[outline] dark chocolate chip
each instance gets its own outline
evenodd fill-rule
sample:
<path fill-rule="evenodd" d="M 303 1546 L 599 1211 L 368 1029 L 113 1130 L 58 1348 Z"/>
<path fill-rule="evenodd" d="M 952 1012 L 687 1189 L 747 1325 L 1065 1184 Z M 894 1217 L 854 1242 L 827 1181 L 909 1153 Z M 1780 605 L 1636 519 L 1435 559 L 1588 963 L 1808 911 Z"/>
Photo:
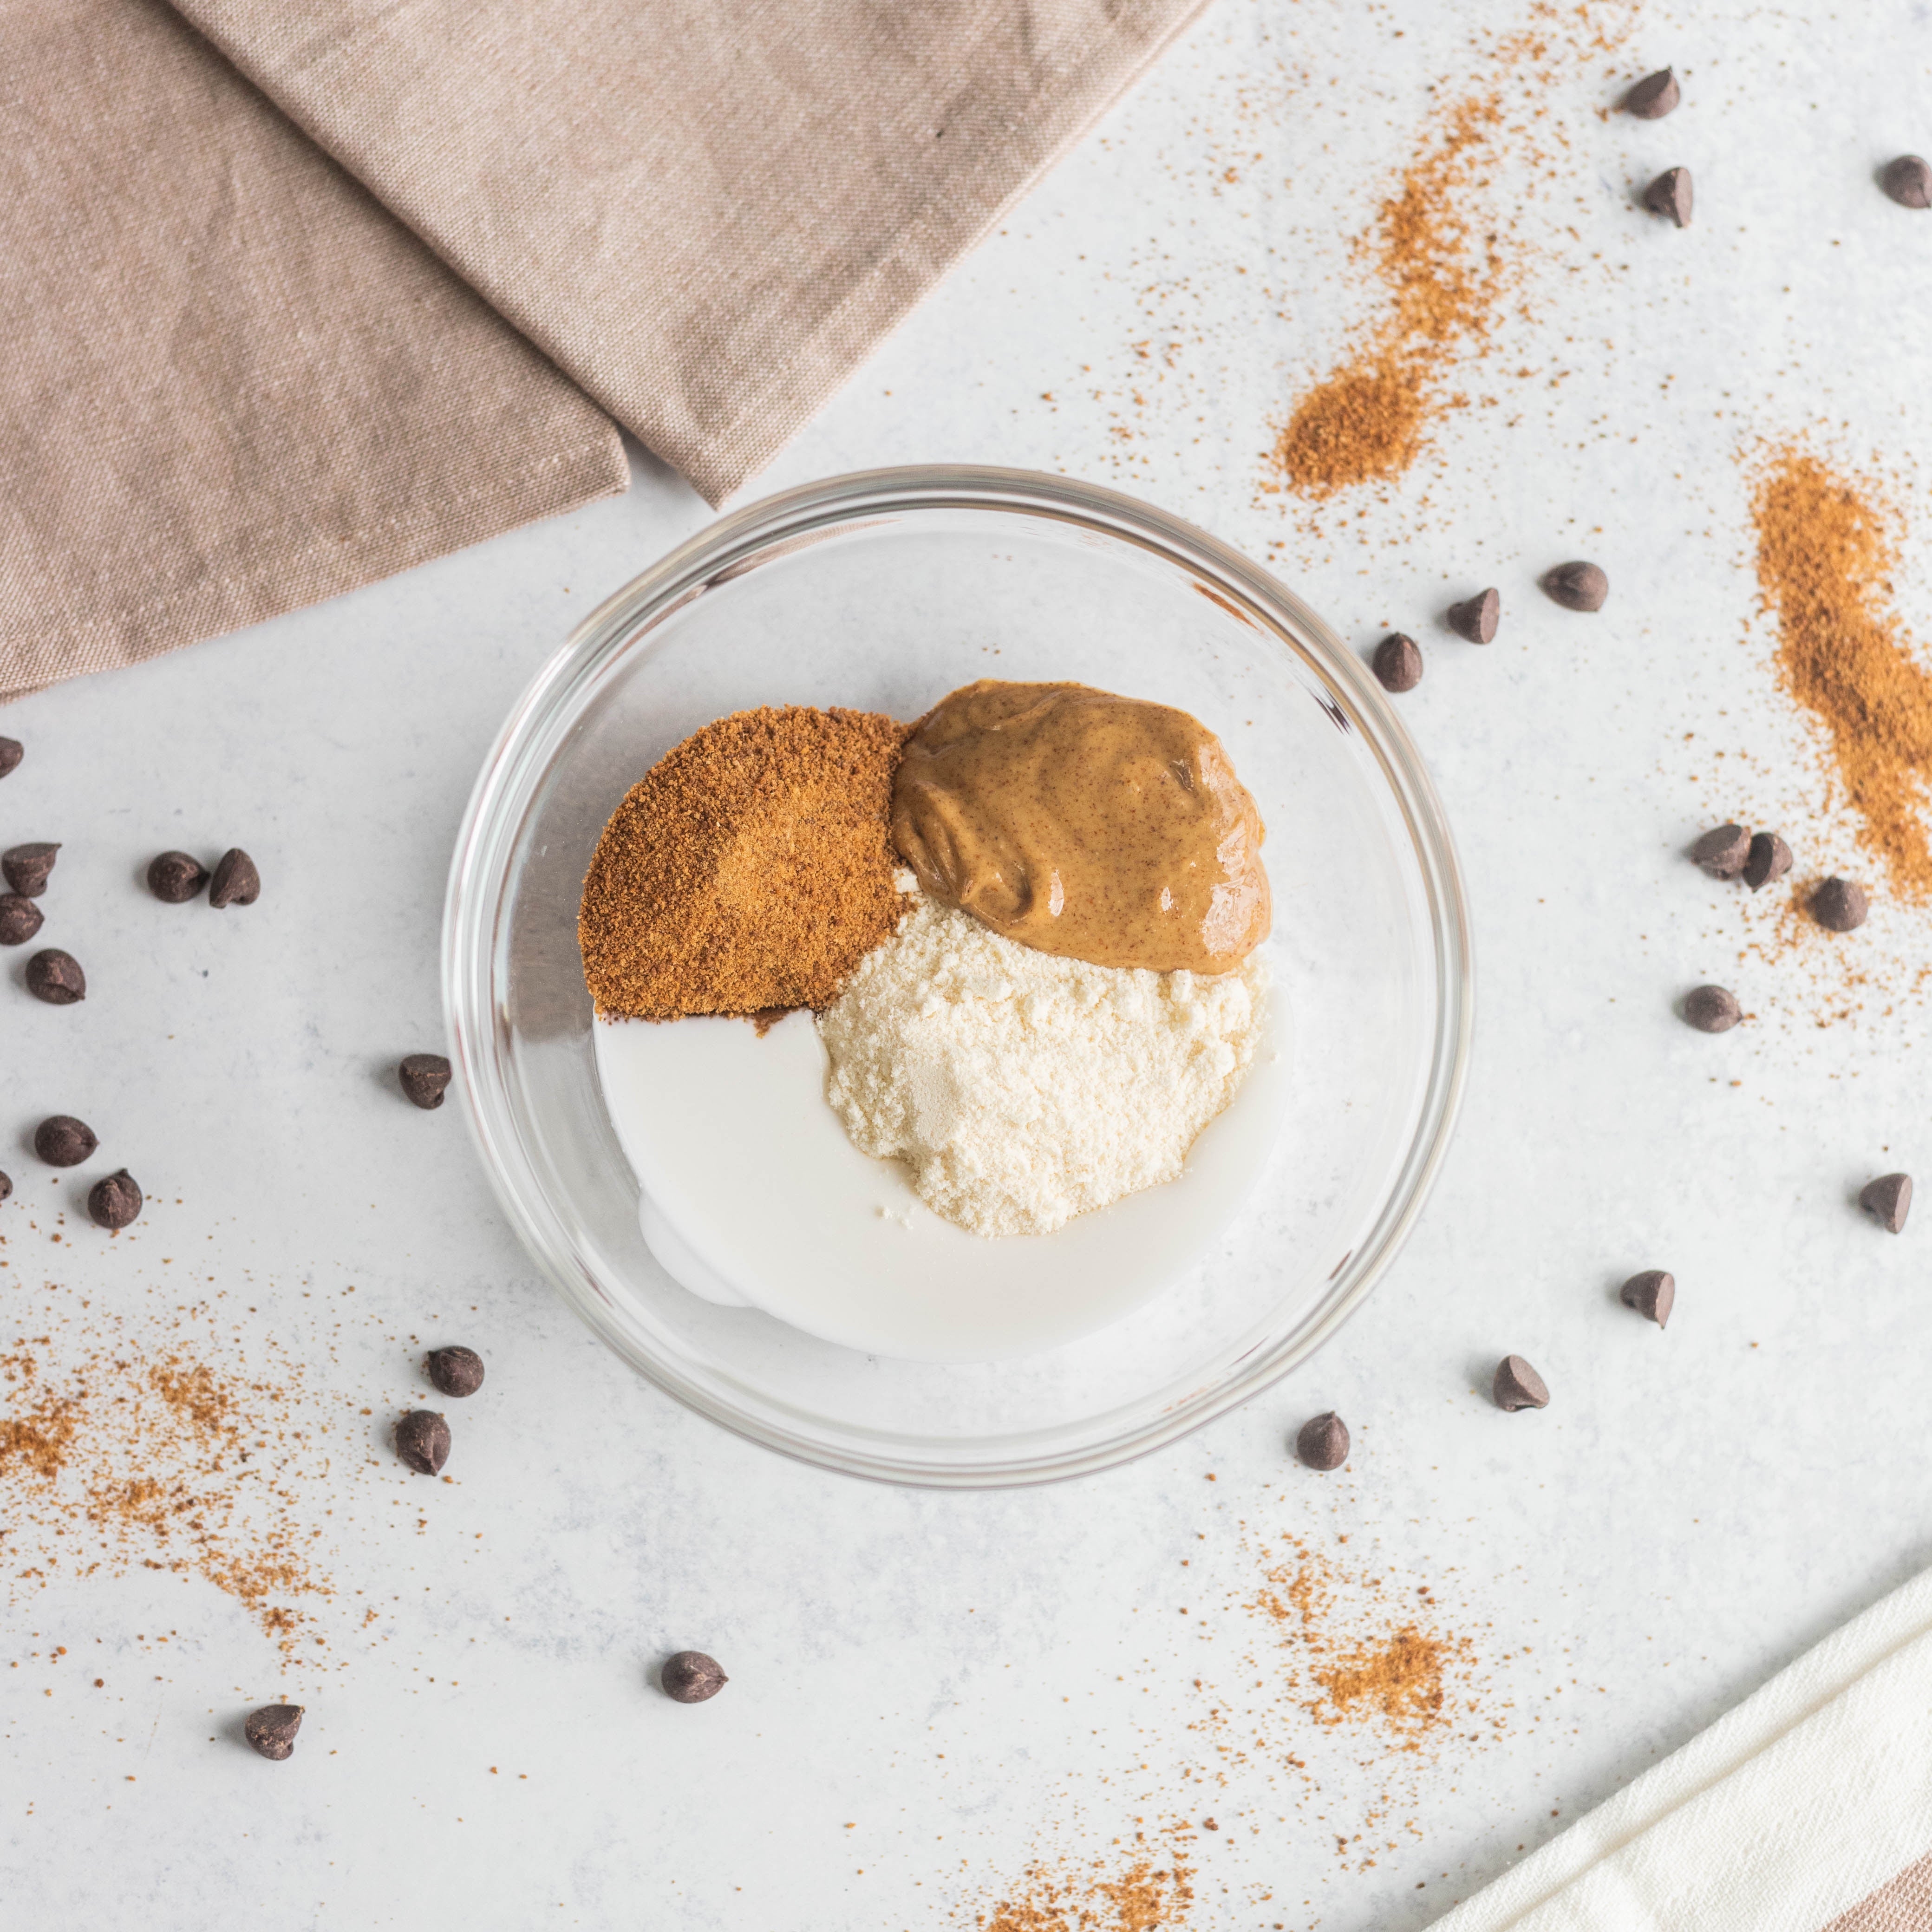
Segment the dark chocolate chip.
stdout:
<path fill-rule="evenodd" d="M 1754 836 L 1742 877 L 1754 893 L 1764 885 L 1781 877 L 1790 869 L 1793 860 L 1789 847 L 1778 834 L 1760 831 Z"/>
<path fill-rule="evenodd" d="M 1667 68 L 1647 76 L 1634 85 L 1625 95 L 1622 104 L 1624 111 L 1637 118 L 1651 121 L 1665 117 L 1676 109 L 1681 100 L 1680 89 L 1672 69 Z"/>
<path fill-rule="evenodd" d="M 1932 207 L 1932 165 L 1919 156 L 1906 154 L 1892 160 L 1881 172 L 1880 180 L 1885 193 L 1898 204 L 1917 211 Z"/>
<path fill-rule="evenodd" d="M 1824 880 L 1814 892 L 1809 906 L 1813 916 L 1819 924 L 1834 932 L 1846 932 L 1863 924 L 1868 914 L 1868 899 L 1864 888 L 1858 884 L 1834 874 Z"/>
<path fill-rule="evenodd" d="M 428 1378 L 440 1393 L 453 1398 L 465 1398 L 474 1394 L 484 1380 L 485 1366 L 478 1354 L 467 1347 L 453 1346 L 433 1350 L 426 1358 L 424 1366 Z"/>
<path fill-rule="evenodd" d="M 1422 679 L 1424 667 L 1422 653 L 1413 639 L 1404 634 L 1394 633 L 1384 638 L 1373 654 L 1372 667 L 1376 676 L 1385 688 L 1393 693 L 1404 693 L 1413 689 Z"/>
<path fill-rule="evenodd" d="M 1734 994 L 1720 986 L 1704 985 L 1694 989 L 1684 997 L 1682 1016 L 1692 1027 L 1707 1034 L 1723 1033 L 1738 1024 L 1742 1017 L 1741 1008 Z"/>
<path fill-rule="evenodd" d="M 1300 1461 L 1312 1469 L 1329 1472 L 1344 1466 L 1350 1450 L 1349 1431 L 1338 1414 L 1331 1410 L 1306 1421 L 1298 1435 L 1296 1448 Z"/>
<path fill-rule="evenodd" d="M 0 868 L 14 891 L 29 898 L 39 897 L 44 892 L 60 847 L 59 843 L 35 842 L 18 845 L 0 854 Z"/>
<path fill-rule="evenodd" d="M 453 1072 L 448 1058 L 438 1054 L 418 1054 L 406 1057 L 398 1066 L 398 1079 L 405 1095 L 415 1106 L 428 1111 L 441 1106 Z"/>
<path fill-rule="evenodd" d="M 27 963 L 24 980 L 28 992 L 46 1004 L 68 1006 L 85 1000 L 87 983 L 83 970 L 71 955 L 60 949 L 46 949 L 34 955 Z"/>
<path fill-rule="evenodd" d="M 91 1218 L 101 1228 L 117 1231 L 131 1224 L 140 1214 L 143 1203 L 142 1191 L 124 1168 L 97 1182 L 87 1196 L 87 1208 Z"/>
<path fill-rule="evenodd" d="M 715 1696 L 729 1679 L 714 1659 L 700 1652 L 686 1651 L 675 1654 L 664 1661 L 661 1670 L 661 1684 L 667 1696 L 681 1703 L 697 1703 Z"/>
<path fill-rule="evenodd" d="M 1888 1232 L 1896 1234 L 1902 1231 L 1909 1213 L 1912 1195 L 1912 1183 L 1909 1174 L 1894 1172 L 1869 1182 L 1858 1195 L 1859 1205 Z"/>
<path fill-rule="evenodd" d="M 169 904 L 184 904 L 197 896 L 210 877 L 208 871 L 190 855 L 176 850 L 161 853 L 152 861 L 146 872 L 146 881 L 153 896 Z"/>
<path fill-rule="evenodd" d="M 0 736 L 0 778 L 8 776 L 21 764 L 25 748 L 20 741 L 6 736 Z"/>
<path fill-rule="evenodd" d="M 1694 198 L 1691 178 L 1687 168 L 1678 166 L 1668 170 L 1651 182 L 1642 196 L 1643 206 L 1653 214 L 1670 217 L 1681 230 L 1691 222 Z"/>
<path fill-rule="evenodd" d="M 1497 632 L 1500 614 L 1499 592 L 1493 587 L 1484 590 L 1473 598 L 1452 604 L 1446 614 L 1446 622 L 1453 632 L 1472 643 L 1486 644 L 1492 642 Z"/>
<path fill-rule="evenodd" d="M 1702 835 L 1692 848 L 1690 856 L 1702 868 L 1714 878 L 1730 879 L 1742 871 L 1750 850 L 1750 835 L 1746 829 L 1734 823 L 1724 825 Z"/>
<path fill-rule="evenodd" d="M 56 1115 L 44 1118 L 36 1128 L 34 1139 L 34 1150 L 40 1159 L 52 1166 L 66 1167 L 76 1166 L 89 1159 L 99 1145 L 98 1137 L 86 1123 L 73 1116 Z"/>
<path fill-rule="evenodd" d="M 13 1191 L 13 1184 L 10 1176 L 0 1171 L 0 1202 L 3 1202 L 10 1197 Z"/>
<path fill-rule="evenodd" d="M 1602 608 L 1609 592 L 1608 578 L 1600 566 L 1586 561 L 1576 560 L 1556 566 L 1545 574 L 1540 582 L 1546 595 L 1563 608 L 1579 612 L 1594 612 Z"/>
<path fill-rule="evenodd" d="M 1648 1270 L 1634 1275 L 1623 1283 L 1618 1292 L 1621 1301 L 1662 1328 L 1665 1328 L 1674 1304 L 1675 1277 L 1667 1270 Z"/>
<path fill-rule="evenodd" d="M 408 1412 L 399 1420 L 395 1430 L 395 1445 L 399 1456 L 414 1471 L 433 1476 L 440 1473 L 449 1452 L 452 1436 L 446 1420 L 440 1414 L 423 1409 Z"/>
<path fill-rule="evenodd" d="M 44 921 L 43 914 L 31 898 L 11 892 L 0 896 L 0 945 L 18 945 L 34 937 Z"/>
<path fill-rule="evenodd" d="M 216 863 L 209 889 L 209 904 L 219 910 L 232 904 L 252 905 L 260 895 L 261 881 L 257 867 L 247 853 L 239 848 L 230 848 Z"/>
<path fill-rule="evenodd" d="M 1497 1406 L 1507 1411 L 1546 1407 L 1550 1399 L 1547 1388 L 1540 1375 L 1526 1360 L 1517 1354 L 1506 1355 L 1498 1365 L 1492 1384 L 1492 1397 Z"/>
<path fill-rule="evenodd" d="M 263 1706 L 248 1714 L 243 1727 L 247 1742 L 258 1754 L 272 1761 L 285 1761 L 291 1756 L 304 1714 L 304 1707 L 281 1704 Z"/>

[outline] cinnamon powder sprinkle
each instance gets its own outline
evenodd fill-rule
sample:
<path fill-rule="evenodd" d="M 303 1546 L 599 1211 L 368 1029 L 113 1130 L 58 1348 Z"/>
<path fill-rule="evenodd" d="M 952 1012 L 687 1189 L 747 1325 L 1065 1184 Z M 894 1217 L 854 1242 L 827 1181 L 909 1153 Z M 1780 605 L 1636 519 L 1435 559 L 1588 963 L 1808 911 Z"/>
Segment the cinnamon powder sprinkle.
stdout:
<path fill-rule="evenodd" d="M 1782 686 L 1823 724 L 1838 785 L 1860 822 L 1860 842 L 1885 869 L 1896 898 L 1918 904 L 1932 898 L 1932 847 L 1925 816 L 1932 764 L 1932 677 L 1889 606 L 1891 578 L 1898 562 L 1899 515 L 1874 484 L 1844 478 L 1801 446 L 1774 448 L 1762 460 L 1752 507 L 1761 604 L 1778 623 L 1778 674 Z"/>
<path fill-rule="evenodd" d="M 1100 1864 L 1080 1870 L 1041 1862 L 1030 1866 L 1016 1889 L 977 1919 L 980 1932 L 1155 1932 L 1186 1925 L 1194 1902 L 1191 1868 L 1179 1856 L 1171 1853 L 1160 1861 L 1141 1850 L 1117 1874 Z"/>
<path fill-rule="evenodd" d="M 603 832 L 586 878 L 578 930 L 586 978 L 599 1016 L 660 1020 L 696 1014 L 756 1016 L 830 1004 L 863 956 L 892 932 L 904 909 L 887 829 L 892 780 L 908 728 L 884 714 L 786 706 L 740 712 L 706 726 L 668 752 L 626 796 Z"/>

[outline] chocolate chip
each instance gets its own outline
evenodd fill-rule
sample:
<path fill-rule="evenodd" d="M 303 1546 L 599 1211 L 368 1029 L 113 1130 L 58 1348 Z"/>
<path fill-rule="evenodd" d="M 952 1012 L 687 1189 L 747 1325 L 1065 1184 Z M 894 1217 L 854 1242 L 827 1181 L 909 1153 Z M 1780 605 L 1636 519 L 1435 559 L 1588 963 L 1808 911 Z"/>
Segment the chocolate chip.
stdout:
<path fill-rule="evenodd" d="M 1701 836 L 1691 848 L 1691 859 L 1710 875 L 1720 879 L 1736 877 L 1746 864 L 1750 847 L 1750 836 L 1745 828 L 1733 823 L 1716 828 Z"/>
<path fill-rule="evenodd" d="M 46 949 L 34 955 L 27 963 L 24 979 L 28 991 L 41 1001 L 57 1005 L 68 1005 L 84 1000 L 86 993 L 86 980 L 80 965 L 70 955 L 59 949 Z"/>
<path fill-rule="evenodd" d="M 1663 118 L 1673 111 L 1680 103 L 1680 89 L 1672 69 L 1667 68 L 1647 76 L 1634 85 L 1625 95 L 1622 104 L 1623 110 L 1636 118 L 1649 121 Z"/>
<path fill-rule="evenodd" d="M 44 1118 L 36 1128 L 34 1139 L 34 1150 L 40 1159 L 50 1166 L 64 1167 L 76 1166 L 89 1159 L 98 1147 L 98 1138 L 86 1123 L 73 1116 L 56 1115 Z"/>
<path fill-rule="evenodd" d="M 1300 1460 L 1310 1468 L 1328 1472 L 1343 1466 L 1351 1450 L 1349 1431 L 1338 1414 L 1331 1410 L 1306 1421 L 1297 1436 L 1296 1450 Z"/>
<path fill-rule="evenodd" d="M 141 1189 L 124 1168 L 95 1183 L 87 1198 L 88 1212 L 96 1225 L 116 1232 L 130 1225 L 140 1216 L 144 1202 Z"/>
<path fill-rule="evenodd" d="M 666 1695 L 680 1703 L 694 1703 L 707 1700 L 718 1693 L 729 1680 L 716 1660 L 704 1653 L 686 1650 L 672 1655 L 662 1666 L 659 1678 Z"/>
<path fill-rule="evenodd" d="M 304 1714 L 304 1707 L 280 1704 L 263 1706 L 250 1713 L 244 1724 L 244 1736 L 250 1746 L 262 1757 L 277 1762 L 286 1760 L 291 1756 Z"/>
<path fill-rule="evenodd" d="M 1563 608 L 1579 612 L 1594 612 L 1600 609 L 1606 599 L 1609 589 L 1607 576 L 1598 565 L 1579 560 L 1556 566 L 1544 574 L 1540 583 L 1546 595 Z"/>
<path fill-rule="evenodd" d="M 161 853 L 151 862 L 146 873 L 147 884 L 154 896 L 168 904 L 182 904 L 194 898 L 209 879 L 209 872 L 190 855 L 176 850 Z"/>
<path fill-rule="evenodd" d="M 1446 622 L 1453 632 L 1472 643 L 1487 645 L 1496 634 L 1500 615 L 1499 592 L 1493 587 L 1484 590 L 1473 598 L 1452 604 L 1446 614 Z"/>
<path fill-rule="evenodd" d="M 232 904 L 252 905 L 260 895 L 261 881 L 257 867 L 247 853 L 239 848 L 231 848 L 221 856 L 214 869 L 209 892 L 209 904 L 219 910 Z"/>
<path fill-rule="evenodd" d="M 440 1473 L 449 1452 L 452 1436 L 446 1419 L 440 1414 L 423 1409 L 408 1412 L 399 1420 L 395 1430 L 395 1445 L 399 1456 L 414 1471 L 433 1476 Z"/>
<path fill-rule="evenodd" d="M 1910 1175 L 1894 1172 L 1869 1182 L 1858 1195 L 1859 1205 L 1890 1233 L 1901 1232 L 1910 1208 L 1913 1186 Z"/>
<path fill-rule="evenodd" d="M 452 1398 L 465 1398 L 474 1394 L 484 1382 L 485 1373 L 484 1364 L 478 1353 L 466 1347 L 453 1345 L 432 1351 L 424 1360 L 426 1376 L 439 1391 Z"/>
<path fill-rule="evenodd" d="M 1393 633 L 1384 638 L 1378 646 L 1372 657 L 1372 670 L 1381 684 L 1391 693 L 1404 693 L 1413 689 L 1422 679 L 1424 667 L 1422 655 L 1414 640 L 1403 633 Z"/>
<path fill-rule="evenodd" d="M 1916 211 L 1932 207 L 1932 165 L 1918 155 L 1906 154 L 1887 164 L 1879 177 L 1885 193 L 1898 205 Z"/>
<path fill-rule="evenodd" d="M 1706 985 L 1694 988 L 1684 997 L 1682 1016 L 1692 1027 L 1707 1034 L 1723 1033 L 1738 1024 L 1742 1017 L 1741 1008 L 1734 994 L 1720 986 Z"/>
<path fill-rule="evenodd" d="M 397 1072 L 404 1095 L 416 1106 L 428 1110 L 440 1107 L 453 1074 L 450 1060 L 442 1055 L 422 1054 L 409 1055 L 400 1062 Z"/>
<path fill-rule="evenodd" d="M 10 1176 L 0 1171 L 0 1202 L 3 1202 L 10 1197 L 13 1191 L 13 1184 Z"/>
<path fill-rule="evenodd" d="M 24 748 L 20 741 L 6 736 L 0 736 L 0 778 L 8 776 L 19 766 L 23 757 Z"/>
<path fill-rule="evenodd" d="M 1834 874 L 1825 880 L 1813 894 L 1809 906 L 1813 916 L 1820 926 L 1835 932 L 1846 932 L 1856 928 L 1865 921 L 1868 913 L 1868 899 L 1862 886 Z"/>
<path fill-rule="evenodd" d="M 1790 850 L 1778 834 L 1760 831 L 1754 836 L 1742 877 L 1754 892 L 1787 872 L 1793 862 Z"/>
<path fill-rule="evenodd" d="M 1540 1375 L 1526 1360 L 1517 1354 L 1506 1355 L 1498 1365 L 1492 1384 L 1492 1397 L 1498 1407 L 1511 1412 L 1526 1408 L 1540 1408 L 1547 1406 L 1550 1399 L 1547 1388 Z"/>
<path fill-rule="evenodd" d="M 0 945 L 16 946 L 34 937 L 44 922 L 44 916 L 31 898 L 10 892 L 0 896 Z"/>
<path fill-rule="evenodd" d="M 0 868 L 14 891 L 30 898 L 39 897 L 44 892 L 60 846 L 58 843 L 34 842 L 16 846 L 0 854 Z"/>
<path fill-rule="evenodd" d="M 1642 200 L 1646 208 L 1653 214 L 1670 217 L 1681 230 L 1690 224 L 1694 199 L 1691 178 L 1688 169 L 1678 166 L 1668 170 L 1654 180 L 1646 190 Z"/>
<path fill-rule="evenodd" d="M 1635 1274 L 1624 1282 L 1618 1292 L 1621 1301 L 1662 1328 L 1665 1328 L 1674 1304 L 1675 1277 L 1667 1270 L 1649 1270 Z"/>

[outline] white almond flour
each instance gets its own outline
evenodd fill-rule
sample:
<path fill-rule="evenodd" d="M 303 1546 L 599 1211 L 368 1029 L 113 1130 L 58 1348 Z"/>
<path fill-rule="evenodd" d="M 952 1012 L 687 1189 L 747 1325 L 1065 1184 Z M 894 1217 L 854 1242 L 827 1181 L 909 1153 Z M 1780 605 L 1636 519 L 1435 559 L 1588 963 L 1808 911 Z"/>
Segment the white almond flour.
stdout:
<path fill-rule="evenodd" d="M 1234 1095 L 1253 1058 L 1263 1024 L 1267 970 L 1256 953 L 1238 971 L 1216 977 L 1099 966 L 1042 952 L 1000 936 L 966 913 L 924 900 L 862 962 L 818 1024 L 831 1063 L 826 1097 L 861 1151 L 908 1162 L 920 1198 L 941 1216 L 982 1235 L 1048 1233 L 1131 1192 L 1177 1178 L 1196 1136 Z"/>

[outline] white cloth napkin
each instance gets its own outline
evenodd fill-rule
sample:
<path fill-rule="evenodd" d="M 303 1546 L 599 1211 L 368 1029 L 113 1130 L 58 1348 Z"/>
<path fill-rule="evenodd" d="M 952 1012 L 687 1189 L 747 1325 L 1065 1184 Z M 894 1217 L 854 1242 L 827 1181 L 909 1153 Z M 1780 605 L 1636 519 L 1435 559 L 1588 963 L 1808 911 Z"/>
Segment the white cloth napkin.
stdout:
<path fill-rule="evenodd" d="M 1928 1571 L 1825 1640 L 1697 1738 L 1438 1922 L 1438 1932 L 1932 1932 L 1932 1571 Z"/>

